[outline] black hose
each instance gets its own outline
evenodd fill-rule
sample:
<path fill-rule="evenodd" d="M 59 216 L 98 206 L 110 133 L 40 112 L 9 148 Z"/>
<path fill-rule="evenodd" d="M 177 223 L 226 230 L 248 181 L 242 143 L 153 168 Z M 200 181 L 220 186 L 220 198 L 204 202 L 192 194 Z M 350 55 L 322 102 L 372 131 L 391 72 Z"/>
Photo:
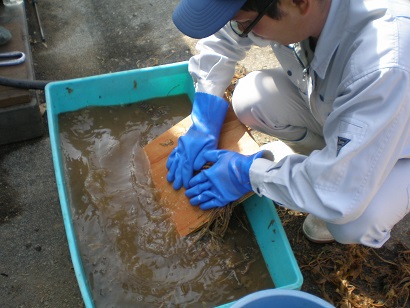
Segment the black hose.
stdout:
<path fill-rule="evenodd" d="M 4 77 L 0 76 L 0 85 L 12 87 L 16 88 L 27 89 L 44 90 L 46 85 L 52 81 L 36 80 L 24 80 L 9 78 Z"/>

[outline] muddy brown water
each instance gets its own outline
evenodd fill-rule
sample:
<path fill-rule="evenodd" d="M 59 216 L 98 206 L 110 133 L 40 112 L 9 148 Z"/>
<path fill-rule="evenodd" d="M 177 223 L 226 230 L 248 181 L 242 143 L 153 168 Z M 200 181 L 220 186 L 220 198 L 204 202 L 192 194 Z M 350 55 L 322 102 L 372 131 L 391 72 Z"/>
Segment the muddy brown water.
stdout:
<path fill-rule="evenodd" d="M 213 307 L 233 301 L 255 291 L 274 287 L 258 246 L 240 206 L 236 209 L 223 242 L 218 245 L 206 238 L 196 243 L 191 236 L 179 238 L 166 210 L 159 205 L 151 181 L 148 160 L 143 150 L 144 145 L 190 114 L 191 106 L 188 97 L 183 96 L 156 99 L 129 105 L 109 107 L 92 107 L 60 115 L 59 120 L 61 143 L 68 193 L 78 244 L 87 278 L 97 307 Z"/>

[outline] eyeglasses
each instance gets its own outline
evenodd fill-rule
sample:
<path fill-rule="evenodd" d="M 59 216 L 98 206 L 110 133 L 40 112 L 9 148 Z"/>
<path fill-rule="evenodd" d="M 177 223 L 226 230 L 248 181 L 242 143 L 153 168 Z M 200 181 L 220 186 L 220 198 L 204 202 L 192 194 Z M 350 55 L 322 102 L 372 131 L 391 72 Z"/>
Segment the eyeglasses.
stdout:
<path fill-rule="evenodd" d="M 272 5 L 278 1 L 273 1 L 265 7 L 252 22 L 245 22 L 243 23 L 232 20 L 230 21 L 230 25 L 232 29 L 238 36 L 243 37 L 243 38 L 248 36 L 248 35 L 256 25 L 264 16 L 268 11 Z"/>

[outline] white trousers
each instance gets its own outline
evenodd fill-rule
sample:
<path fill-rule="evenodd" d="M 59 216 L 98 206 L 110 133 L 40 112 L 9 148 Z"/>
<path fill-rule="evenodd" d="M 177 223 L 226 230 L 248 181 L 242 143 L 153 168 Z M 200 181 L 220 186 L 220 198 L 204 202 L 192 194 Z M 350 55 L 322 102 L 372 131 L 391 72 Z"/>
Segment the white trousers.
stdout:
<path fill-rule="evenodd" d="M 240 80 L 235 89 L 232 100 L 234 110 L 240 121 L 251 128 L 280 139 L 288 145 L 296 152 L 309 155 L 312 150 L 324 148 L 323 126 L 313 117 L 296 87 L 291 82 L 282 69 L 273 69 L 253 72 Z M 343 225 L 327 224 L 329 231 L 339 243 L 351 244 L 357 243 L 376 248 L 381 247 L 390 237 L 391 230 L 410 210 L 410 188 L 409 184 L 410 164 L 410 159 L 399 160 L 371 203 L 361 216 L 354 221 Z"/>

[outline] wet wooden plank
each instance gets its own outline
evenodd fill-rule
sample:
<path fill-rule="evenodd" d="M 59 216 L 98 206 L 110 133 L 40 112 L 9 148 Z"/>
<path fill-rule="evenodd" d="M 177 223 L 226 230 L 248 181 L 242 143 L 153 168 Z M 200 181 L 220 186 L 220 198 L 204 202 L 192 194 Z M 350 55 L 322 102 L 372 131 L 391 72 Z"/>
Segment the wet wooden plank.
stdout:
<path fill-rule="evenodd" d="M 178 138 L 186 133 L 192 123 L 189 116 L 158 137 L 147 145 L 144 148 L 151 165 L 151 174 L 154 185 L 158 192 L 159 200 L 160 204 L 169 209 L 178 233 L 182 237 L 199 228 L 209 220 L 210 211 L 201 211 L 199 207 L 190 205 L 189 200 L 185 195 L 184 187 L 177 191 L 174 190 L 171 183 L 166 180 L 167 171 L 166 164 L 169 155 L 177 145 Z M 221 132 L 219 148 L 235 151 L 247 155 L 255 153 L 259 150 L 257 143 L 250 135 L 247 128 L 237 119 L 234 113 L 230 108 Z"/>

